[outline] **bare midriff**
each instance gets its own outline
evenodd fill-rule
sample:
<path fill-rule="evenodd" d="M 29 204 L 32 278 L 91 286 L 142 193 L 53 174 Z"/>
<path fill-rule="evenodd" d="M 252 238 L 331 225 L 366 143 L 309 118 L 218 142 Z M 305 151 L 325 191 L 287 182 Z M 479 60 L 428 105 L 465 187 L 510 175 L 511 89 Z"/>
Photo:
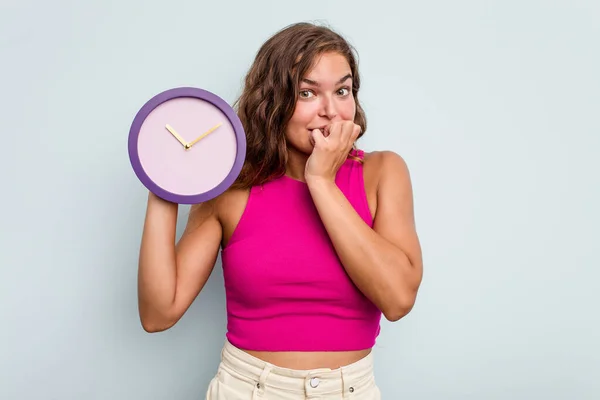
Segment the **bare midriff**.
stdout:
<path fill-rule="evenodd" d="M 264 361 L 283 368 L 299 370 L 307 370 L 323 368 L 336 369 L 351 364 L 360 360 L 370 354 L 371 349 L 364 349 L 366 350 L 352 351 L 318 352 L 272 352 L 243 350 L 249 354 Z"/>

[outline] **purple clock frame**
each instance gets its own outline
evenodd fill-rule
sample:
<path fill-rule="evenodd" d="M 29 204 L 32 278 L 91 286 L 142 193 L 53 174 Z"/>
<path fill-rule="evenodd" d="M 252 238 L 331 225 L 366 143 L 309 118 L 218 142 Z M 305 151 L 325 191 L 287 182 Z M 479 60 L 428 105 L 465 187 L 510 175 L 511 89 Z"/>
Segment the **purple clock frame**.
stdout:
<path fill-rule="evenodd" d="M 179 204 L 197 204 L 213 199 L 227 190 L 237 179 L 244 163 L 246 154 L 246 138 L 242 123 L 232 107 L 225 101 L 215 94 L 203 89 L 192 87 L 179 87 L 164 91 L 156 95 L 145 103 L 136 115 L 130 128 L 128 140 L 128 151 L 131 164 L 137 177 L 148 190 L 160 197 L 168 201 Z M 188 97 L 197 98 L 209 102 L 221 110 L 229 120 L 234 130 L 237 147 L 237 151 L 233 166 L 224 180 L 215 187 L 206 192 L 195 195 L 180 195 L 165 190 L 152 181 L 143 169 L 138 152 L 138 138 L 140 130 L 145 120 L 154 109 L 164 102 L 181 97 Z"/>

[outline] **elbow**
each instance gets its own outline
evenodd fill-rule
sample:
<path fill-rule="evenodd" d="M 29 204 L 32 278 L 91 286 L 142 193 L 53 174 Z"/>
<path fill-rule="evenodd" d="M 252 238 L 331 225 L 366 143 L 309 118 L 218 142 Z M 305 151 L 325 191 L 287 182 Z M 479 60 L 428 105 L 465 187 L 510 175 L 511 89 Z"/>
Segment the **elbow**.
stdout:
<path fill-rule="evenodd" d="M 143 329 L 148 333 L 156 333 L 165 331 L 172 327 L 175 324 L 170 319 L 153 316 L 146 315 L 140 312 L 140 322 Z"/>
<path fill-rule="evenodd" d="M 401 319 L 410 313 L 414 307 L 421 282 L 421 273 L 417 276 L 415 276 L 412 282 L 408 281 L 400 288 L 397 287 L 390 289 L 389 294 L 386 298 L 385 307 L 381 310 L 387 320 L 391 322 L 395 322 Z"/>
<path fill-rule="evenodd" d="M 384 311 L 383 313 L 386 319 L 391 322 L 396 322 L 406 316 L 412 309 L 412 307 L 407 306 L 405 307 L 396 307 L 396 308 Z"/>
<path fill-rule="evenodd" d="M 410 296 L 410 298 L 399 299 L 388 305 L 381 311 L 386 319 L 391 322 L 396 322 L 404 317 L 410 313 L 413 308 L 415 304 L 416 296 Z"/>
<path fill-rule="evenodd" d="M 148 333 L 155 333 L 162 332 L 169 329 L 172 325 L 165 324 L 161 324 L 154 322 L 146 321 L 142 320 L 141 323 L 143 329 Z"/>

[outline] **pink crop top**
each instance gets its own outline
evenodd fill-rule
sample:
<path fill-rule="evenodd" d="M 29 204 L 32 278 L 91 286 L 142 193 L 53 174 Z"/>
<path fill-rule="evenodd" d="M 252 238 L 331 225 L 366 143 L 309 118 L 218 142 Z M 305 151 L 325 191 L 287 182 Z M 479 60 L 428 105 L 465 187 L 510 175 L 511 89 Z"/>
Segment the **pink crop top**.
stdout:
<path fill-rule="evenodd" d="M 381 311 L 359 291 L 348 276 L 335 251 L 315 207 L 306 184 L 285 176 L 260 186 L 253 187 L 244 212 L 229 242 L 221 252 L 226 295 L 227 323 L 227 339 L 237 348 L 259 351 L 344 351 L 359 350 L 373 347 L 380 330 Z M 348 158 L 337 173 L 336 183 L 365 222 L 371 227 L 373 222 L 367 203 L 364 185 L 362 164 Z M 363 152 L 357 149 L 354 154 L 363 157 Z"/>

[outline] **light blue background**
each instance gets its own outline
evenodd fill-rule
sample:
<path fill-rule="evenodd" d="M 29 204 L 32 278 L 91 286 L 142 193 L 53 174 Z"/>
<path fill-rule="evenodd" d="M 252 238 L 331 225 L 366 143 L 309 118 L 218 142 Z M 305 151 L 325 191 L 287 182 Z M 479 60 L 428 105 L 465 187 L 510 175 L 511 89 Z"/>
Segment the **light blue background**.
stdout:
<path fill-rule="evenodd" d="M 201 399 L 217 365 L 225 331 L 224 297 L 220 261 L 207 286 L 182 320 L 171 330 L 158 334 L 144 333 L 138 320 L 136 287 L 137 259 L 147 194 L 130 167 L 126 147 L 129 126 L 138 109 L 157 92 L 177 86 L 197 86 L 215 92 L 231 103 L 240 93 L 242 78 L 261 43 L 279 29 L 295 21 L 323 21 L 342 32 L 358 48 L 369 130 L 360 144 L 365 150 L 390 149 L 404 156 L 411 170 L 415 192 L 416 216 L 425 258 L 424 280 L 414 311 L 396 324 L 385 322 L 375 351 L 377 380 L 386 399 L 600 399 L 599 301 L 600 147 L 600 5 L 595 1 L 433 1 L 411 2 L 339 1 L 265 2 L 4 0 L 0 8 L 1 237 L 0 268 L 0 400 Z M 178 232 L 182 230 L 188 208 L 182 207 Z"/>

